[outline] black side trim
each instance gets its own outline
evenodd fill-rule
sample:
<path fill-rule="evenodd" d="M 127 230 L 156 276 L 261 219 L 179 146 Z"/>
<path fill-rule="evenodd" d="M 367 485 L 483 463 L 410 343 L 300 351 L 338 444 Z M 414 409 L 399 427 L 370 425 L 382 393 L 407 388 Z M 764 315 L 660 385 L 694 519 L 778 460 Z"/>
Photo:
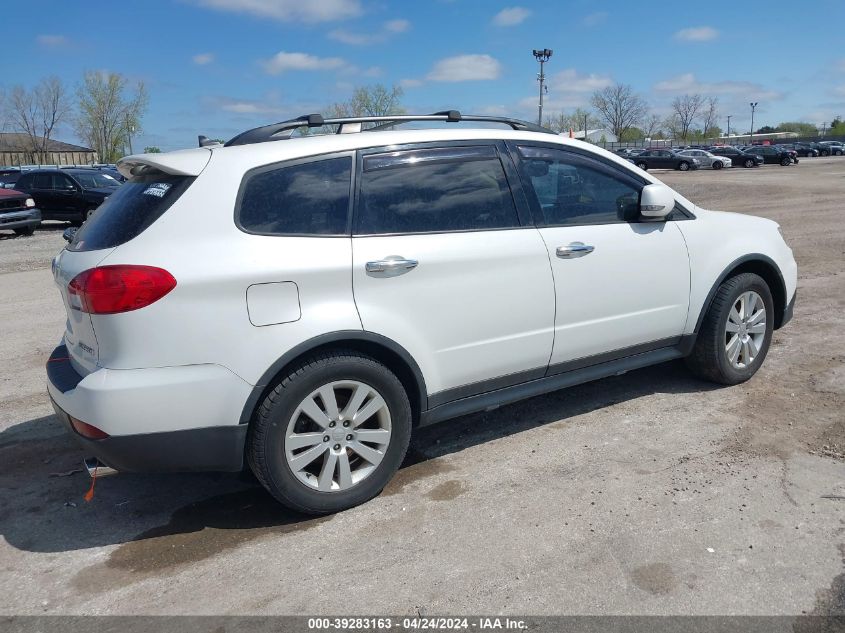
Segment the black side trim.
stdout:
<path fill-rule="evenodd" d="M 740 265 L 747 262 L 758 261 L 765 263 L 776 272 L 781 285 L 781 289 L 785 292 L 785 283 L 781 272 L 778 266 L 772 259 L 765 255 L 757 253 L 753 253 L 740 257 L 727 266 L 713 285 L 704 302 L 695 326 L 694 333 L 699 333 L 703 320 L 712 302 L 719 287 L 733 270 Z M 775 330 L 781 326 L 777 324 Z"/>
<path fill-rule="evenodd" d="M 298 357 L 318 348 L 328 344 L 346 341 L 358 341 L 370 343 L 383 347 L 402 359 L 412 373 L 417 386 L 420 407 L 423 411 L 428 408 L 428 397 L 424 378 L 420 369 L 413 357 L 399 344 L 388 338 L 378 334 L 361 330 L 347 330 L 323 334 L 303 342 L 289 350 L 278 359 L 267 369 L 253 388 L 251 393 L 245 404 L 240 420 L 240 424 L 246 424 L 250 421 L 252 413 L 273 379 L 283 367 Z"/>
<path fill-rule="evenodd" d="M 576 370 L 590 366 L 624 358 L 667 347 L 671 347 L 676 345 L 680 342 L 680 337 L 673 337 L 645 343 L 595 355 L 572 360 L 561 363 L 550 365 L 546 373 L 549 376 Z"/>
<path fill-rule="evenodd" d="M 65 393 L 75 388 L 83 378 L 73 367 L 69 358 L 69 353 L 66 345 L 62 344 L 54 349 L 46 364 L 46 372 L 49 380 L 60 392 Z"/>
<path fill-rule="evenodd" d="M 493 409 L 499 406 L 571 386 L 599 379 L 682 357 L 684 353 L 677 347 L 667 347 L 648 352 L 545 377 L 540 379 L 458 400 L 430 409 L 422 414 L 420 426 L 436 423 L 444 420 L 479 411 Z"/>
<path fill-rule="evenodd" d="M 782 327 L 792 320 L 793 316 L 795 303 L 797 296 L 797 289 L 792 298 L 786 307 L 782 318 L 779 327 Z"/>
<path fill-rule="evenodd" d="M 242 470 L 247 427 L 242 425 L 200 428 L 176 431 L 122 436 L 113 436 L 100 440 L 93 440 L 82 437 L 72 429 L 67 414 L 53 402 L 56 413 L 83 449 L 103 463 L 121 472 L 142 472 L 147 473 L 170 472 L 192 472 L 215 471 L 236 472 Z"/>
<path fill-rule="evenodd" d="M 434 408 L 453 401 L 516 385 L 544 377 L 546 373 L 546 368 L 542 367 L 534 369 L 522 371 L 491 379 L 480 381 L 441 391 L 428 396 L 428 408 Z"/>

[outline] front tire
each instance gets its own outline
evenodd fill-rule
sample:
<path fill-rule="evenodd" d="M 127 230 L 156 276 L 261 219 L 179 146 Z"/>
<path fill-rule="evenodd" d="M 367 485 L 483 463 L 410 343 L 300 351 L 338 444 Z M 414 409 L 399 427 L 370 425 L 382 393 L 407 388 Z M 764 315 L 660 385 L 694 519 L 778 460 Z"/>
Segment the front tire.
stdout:
<path fill-rule="evenodd" d="M 14 229 L 14 234 L 21 236 L 30 236 L 34 234 L 35 230 L 35 226 L 28 226 Z"/>
<path fill-rule="evenodd" d="M 334 513 L 365 502 L 377 495 L 394 475 L 404 459 L 411 433 L 411 408 L 407 394 L 398 378 L 383 365 L 371 358 L 349 351 L 336 351 L 315 356 L 294 367 L 264 399 L 250 425 L 247 441 L 247 459 L 257 478 L 278 501 L 295 510 L 310 514 Z"/>
<path fill-rule="evenodd" d="M 751 168 L 755 166 L 755 163 L 753 159 L 746 159 L 743 165 L 747 168 Z"/>
<path fill-rule="evenodd" d="M 691 354 L 685 361 L 692 372 L 701 378 L 726 385 L 734 385 L 749 380 L 763 363 L 769 348 L 773 332 L 774 314 L 773 300 L 769 287 L 761 277 L 752 273 L 742 273 L 722 282 L 705 316 Z"/>
<path fill-rule="evenodd" d="M 687 161 L 683 161 L 679 164 L 678 169 L 681 171 L 688 171 L 690 168 L 690 163 L 686 162 Z"/>
<path fill-rule="evenodd" d="M 715 161 L 712 165 L 712 169 L 717 170 L 722 169 L 723 167 L 723 165 L 721 161 Z"/>
<path fill-rule="evenodd" d="M 780 162 L 781 166 L 790 166 L 792 163 L 792 159 L 788 157 L 784 157 Z"/>
<path fill-rule="evenodd" d="M 648 165 L 647 167 L 647 163 L 643 162 L 639 162 L 635 165 L 639 168 L 645 171 L 647 171 Z"/>

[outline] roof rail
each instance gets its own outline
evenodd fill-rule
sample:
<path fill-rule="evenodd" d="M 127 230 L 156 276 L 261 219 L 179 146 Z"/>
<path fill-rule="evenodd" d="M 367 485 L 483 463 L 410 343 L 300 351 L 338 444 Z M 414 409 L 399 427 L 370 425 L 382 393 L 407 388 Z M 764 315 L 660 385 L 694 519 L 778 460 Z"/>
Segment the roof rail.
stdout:
<path fill-rule="evenodd" d="M 338 125 L 337 134 L 361 131 L 361 123 L 379 123 L 366 131 L 371 131 L 389 128 L 401 123 L 419 121 L 450 122 L 468 122 L 501 123 L 517 130 L 556 134 L 554 131 L 525 121 L 505 117 L 478 115 L 462 115 L 458 110 L 449 110 L 426 115 L 395 115 L 348 117 L 324 119 L 321 114 L 309 114 L 293 119 L 248 130 L 239 134 L 224 144 L 226 147 L 287 139 L 291 137 L 295 130 L 304 127 L 317 128 L 329 125 Z"/>

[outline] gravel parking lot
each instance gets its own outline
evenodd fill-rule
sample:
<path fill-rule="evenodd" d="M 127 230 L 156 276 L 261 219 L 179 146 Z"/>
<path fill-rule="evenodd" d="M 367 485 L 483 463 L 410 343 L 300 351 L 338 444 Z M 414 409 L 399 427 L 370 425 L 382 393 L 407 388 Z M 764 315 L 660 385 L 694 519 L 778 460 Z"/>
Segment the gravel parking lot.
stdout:
<path fill-rule="evenodd" d="M 62 247 L 61 224 L 48 225 L 30 238 L 0 237 L 0 320 L 4 323 L 0 358 L 0 614 L 440 614 L 453 613 L 574 614 L 845 614 L 845 175 L 845 158 L 816 158 L 791 166 L 659 174 L 665 181 L 702 206 L 768 217 L 778 221 L 799 262 L 799 289 L 794 321 L 777 333 L 763 369 L 747 384 L 726 389 L 694 380 L 679 362 L 638 371 L 427 428 L 414 438 L 407 464 L 377 500 L 339 515 L 314 519 L 288 513 L 246 477 L 233 475 L 121 476 L 99 480 L 93 502 L 82 501 L 90 480 L 79 470 L 83 455 L 54 418 L 45 392 L 43 366 L 62 331 L 65 317 L 50 272 L 50 258 Z"/>

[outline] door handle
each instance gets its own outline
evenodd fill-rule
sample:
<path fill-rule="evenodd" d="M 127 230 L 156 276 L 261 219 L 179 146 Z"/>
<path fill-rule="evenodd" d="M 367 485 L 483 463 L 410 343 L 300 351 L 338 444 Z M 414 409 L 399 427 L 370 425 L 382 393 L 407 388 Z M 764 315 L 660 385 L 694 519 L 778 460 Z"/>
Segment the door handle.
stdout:
<path fill-rule="evenodd" d="M 395 277 L 407 273 L 418 266 L 418 261 L 404 258 L 396 255 L 392 255 L 379 260 L 367 262 L 365 268 L 368 275 L 380 277 Z"/>
<path fill-rule="evenodd" d="M 580 257 L 590 254 L 595 250 L 594 246 L 585 244 L 582 242 L 573 242 L 565 246 L 559 246 L 556 250 L 556 256 L 559 258 L 568 259 Z"/>

